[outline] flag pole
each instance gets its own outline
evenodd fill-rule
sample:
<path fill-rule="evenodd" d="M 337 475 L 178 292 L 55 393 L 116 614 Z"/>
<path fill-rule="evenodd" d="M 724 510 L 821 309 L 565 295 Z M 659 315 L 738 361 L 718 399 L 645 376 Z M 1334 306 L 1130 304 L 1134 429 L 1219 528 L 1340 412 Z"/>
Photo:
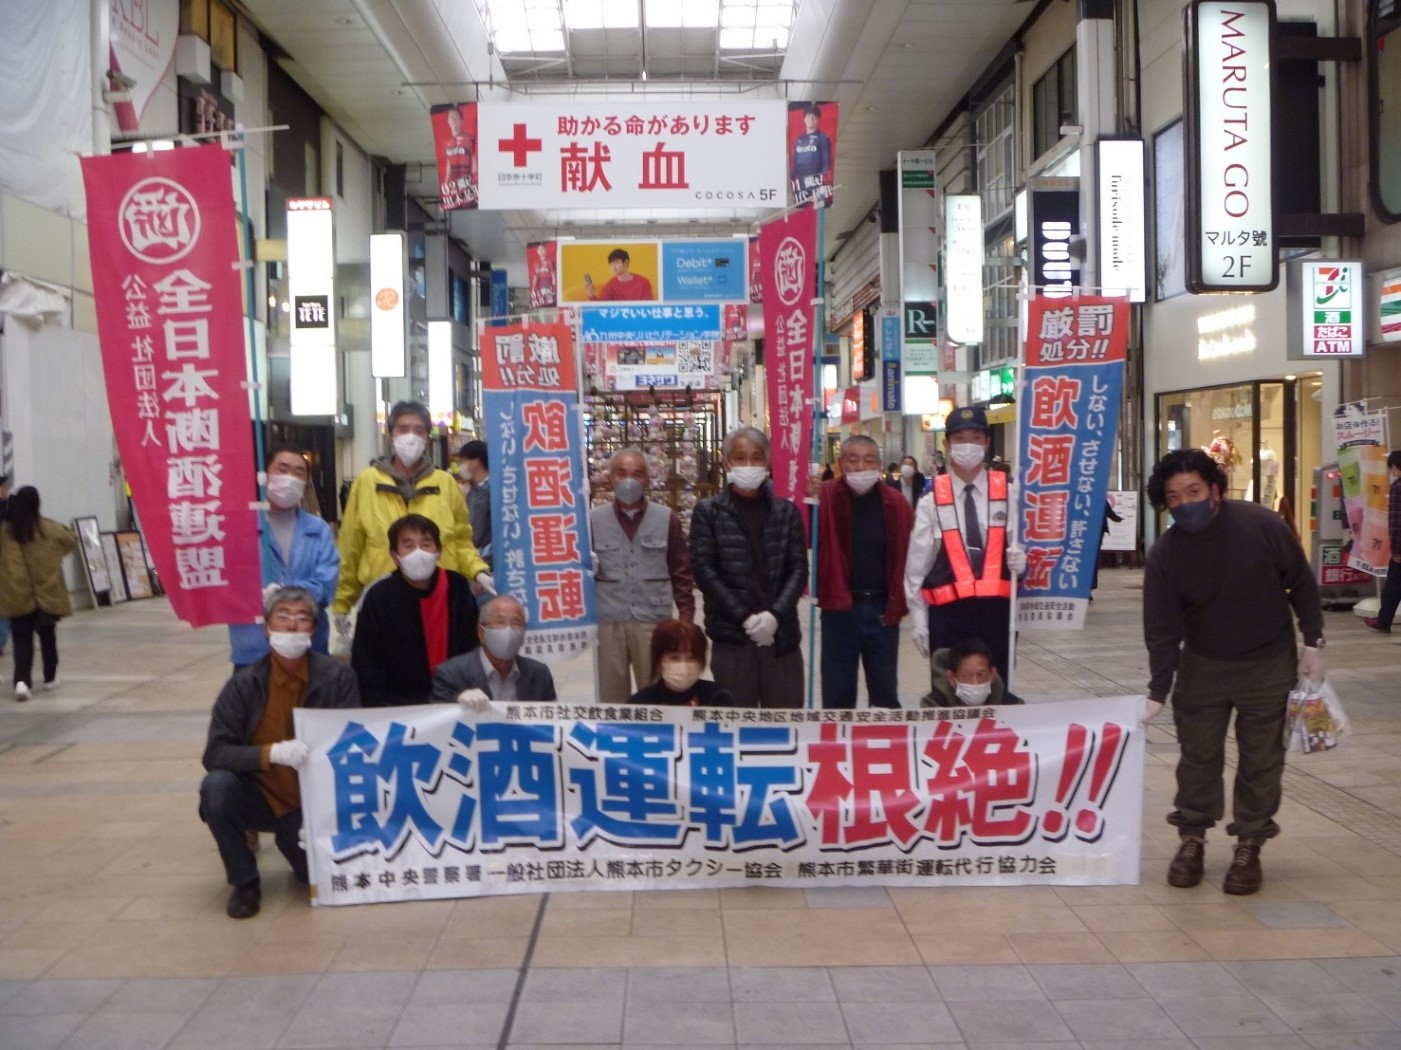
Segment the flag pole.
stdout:
<path fill-rule="evenodd" d="M 245 307 L 250 376 L 249 388 L 253 398 L 252 417 L 254 423 L 255 461 L 255 477 L 258 483 L 258 498 L 265 501 L 265 446 L 262 392 L 256 344 L 256 312 L 254 262 L 254 247 L 251 225 L 244 131 L 240 128 L 235 142 L 233 136 L 224 136 L 221 140 L 226 149 L 234 150 L 239 177 L 241 202 L 240 209 L 247 241 L 248 259 L 243 262 Z M 253 129 L 260 131 L 276 131 L 281 127 Z"/>
<path fill-rule="evenodd" d="M 825 346 L 825 298 L 824 285 L 825 263 L 825 208 L 817 208 L 816 261 L 816 283 L 814 300 L 814 327 L 812 364 L 813 376 L 813 421 L 810 448 L 809 481 L 812 475 L 812 466 L 820 462 L 820 452 L 822 445 L 822 359 Z M 817 611 L 816 590 L 819 536 L 818 523 L 818 506 L 816 502 L 811 504 L 810 519 L 811 550 L 809 572 L 809 652 L 806 706 L 809 711 L 815 707 L 815 670 L 819 649 L 817 642 Z"/>

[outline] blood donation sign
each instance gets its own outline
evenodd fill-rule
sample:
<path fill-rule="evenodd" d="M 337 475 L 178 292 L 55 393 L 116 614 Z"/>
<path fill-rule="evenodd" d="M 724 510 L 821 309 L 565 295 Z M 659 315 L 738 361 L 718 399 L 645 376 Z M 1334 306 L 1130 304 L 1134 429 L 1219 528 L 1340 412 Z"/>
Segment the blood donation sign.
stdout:
<path fill-rule="evenodd" d="M 1082 629 L 1099 548 L 1120 405 L 1129 316 L 1128 299 L 1082 296 L 1069 299 L 1038 296 L 1030 303 L 1023 411 L 1019 413 L 1018 459 L 1021 485 L 1019 533 L 1029 564 L 1017 595 L 1018 628 Z"/>
<path fill-rule="evenodd" d="M 451 704 L 372 710 L 296 710 L 296 733 L 312 750 L 301 781 L 314 900 L 323 905 L 586 889 L 861 886 L 1046 885 L 1132 884 L 1138 881 L 1143 777 L 1142 697 L 1123 697 L 995 708 L 847 711 L 733 711 L 588 704 L 503 705 L 480 717 Z"/>
<path fill-rule="evenodd" d="M 196 627 L 221 623 L 252 623 L 262 615 L 252 424 L 246 378 L 241 282 L 228 153 L 216 145 L 142 154 L 126 153 L 82 159 L 94 293 L 107 392 L 118 449 L 154 562 L 178 617 Z"/>
<path fill-rule="evenodd" d="M 481 341 L 484 416 L 495 496 L 491 504 L 497 589 L 518 599 L 527 613 L 528 635 L 522 654 L 553 664 L 589 650 L 596 638 L 596 608 L 586 524 L 588 501 L 579 416 L 580 409 L 572 330 L 568 324 L 483 327 Z"/>

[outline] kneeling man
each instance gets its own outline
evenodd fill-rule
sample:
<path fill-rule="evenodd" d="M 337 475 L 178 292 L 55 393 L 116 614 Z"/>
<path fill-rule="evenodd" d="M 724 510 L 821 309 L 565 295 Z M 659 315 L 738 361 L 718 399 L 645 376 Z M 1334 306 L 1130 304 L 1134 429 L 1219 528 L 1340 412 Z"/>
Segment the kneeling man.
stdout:
<path fill-rule="evenodd" d="M 214 703 L 203 764 L 208 771 L 200 788 L 200 814 L 214 835 L 232 892 L 225 911 L 232 918 L 249 918 L 258 912 L 262 898 L 257 863 L 247 840 L 247 832 L 271 832 L 299 882 L 308 882 L 307 861 L 300 839 L 302 818 L 298 770 L 307 762 L 308 746 L 294 737 L 293 712 L 296 708 L 348 708 L 361 706 L 355 675 L 348 666 L 330 657 L 309 651 L 319 611 L 316 598 L 303 588 L 287 587 L 272 593 L 264 613 L 271 652 L 232 675 Z"/>

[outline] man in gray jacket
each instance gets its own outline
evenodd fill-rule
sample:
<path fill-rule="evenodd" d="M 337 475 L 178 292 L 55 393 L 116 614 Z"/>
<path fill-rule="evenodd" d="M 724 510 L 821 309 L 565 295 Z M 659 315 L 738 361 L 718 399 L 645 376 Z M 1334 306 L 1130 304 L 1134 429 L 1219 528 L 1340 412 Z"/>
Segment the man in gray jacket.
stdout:
<path fill-rule="evenodd" d="M 551 670 L 541 662 L 517 655 L 526 637 L 526 615 L 521 603 L 509 595 L 500 595 L 489 602 L 482 610 L 478 624 L 478 633 L 482 644 L 478 649 L 449 659 L 439 665 L 434 675 L 430 702 L 458 702 L 480 711 L 488 702 L 552 702 L 557 699 Z"/>
<path fill-rule="evenodd" d="M 678 618 L 690 622 L 695 617 L 694 585 L 687 542 L 678 517 L 668 508 L 645 498 L 649 482 L 647 462 L 639 449 L 629 447 L 614 454 L 608 467 L 615 500 L 590 511 L 590 529 L 597 568 L 596 593 L 598 612 L 598 700 L 610 703 L 622 702 L 655 680 L 651 663 L 651 642 L 656 623 L 672 618 L 673 604 Z"/>
<path fill-rule="evenodd" d="M 475 438 L 461 446 L 457 455 L 459 483 L 468 507 L 469 521 L 473 531 L 473 539 L 478 551 L 490 569 L 494 566 L 493 557 L 491 492 L 487 442 Z"/>
<path fill-rule="evenodd" d="M 200 789 L 200 816 L 208 825 L 218 847 L 232 891 L 225 912 L 232 918 L 249 918 L 260 910 L 261 890 L 258 866 L 247 838 L 248 832 L 273 831 L 276 843 L 300 883 L 308 880 L 306 855 L 299 841 L 302 819 L 298 773 L 309 757 L 308 745 L 294 738 L 293 713 L 296 708 L 351 708 L 360 706 L 356 675 L 345 663 L 309 650 L 320 607 L 316 597 L 300 587 L 284 587 L 271 595 L 264 611 L 271 652 L 235 673 L 223 688 L 214 704 L 203 762 L 207 772 Z"/>

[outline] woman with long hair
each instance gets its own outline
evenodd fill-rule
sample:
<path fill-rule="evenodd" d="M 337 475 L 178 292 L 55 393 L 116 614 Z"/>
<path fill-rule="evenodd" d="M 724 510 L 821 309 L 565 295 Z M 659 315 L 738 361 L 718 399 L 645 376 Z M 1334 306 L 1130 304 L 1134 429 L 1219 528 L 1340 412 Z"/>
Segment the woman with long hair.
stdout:
<path fill-rule="evenodd" d="M 47 690 L 57 686 L 58 655 L 56 641 L 57 620 L 73 613 L 62 569 L 63 558 L 78 546 L 76 534 L 60 523 L 41 516 L 39 492 L 31 485 L 16 490 L 9 502 L 5 524 L 0 527 L 0 616 L 10 617 L 13 635 L 15 700 L 24 701 L 29 697 L 32 684 L 33 638 L 38 633 L 42 655 L 44 685 Z"/>

